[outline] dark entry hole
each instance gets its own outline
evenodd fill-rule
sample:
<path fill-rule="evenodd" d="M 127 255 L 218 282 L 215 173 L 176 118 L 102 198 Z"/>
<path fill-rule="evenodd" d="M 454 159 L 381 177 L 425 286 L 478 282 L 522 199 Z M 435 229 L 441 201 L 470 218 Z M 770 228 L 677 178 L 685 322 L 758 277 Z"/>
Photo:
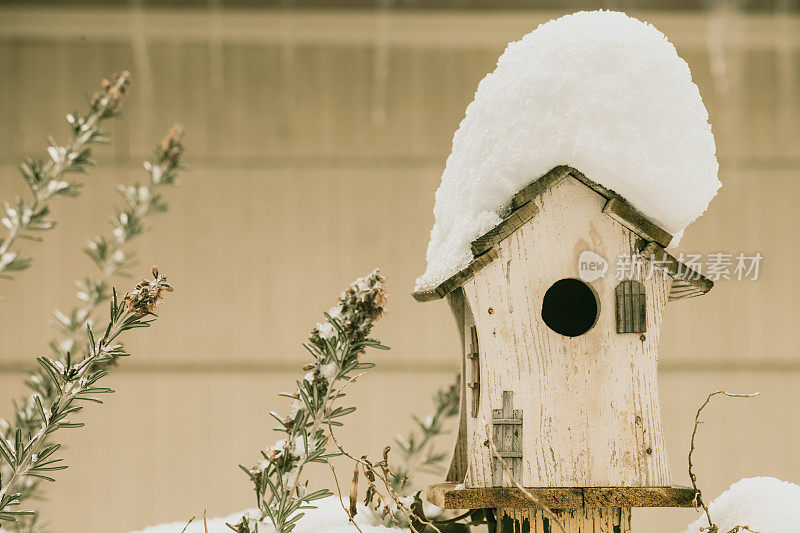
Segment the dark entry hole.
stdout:
<path fill-rule="evenodd" d="M 551 286 L 544 295 L 541 314 L 544 321 L 552 330 L 564 336 L 575 337 L 586 333 L 594 324 L 598 315 L 598 302 L 594 291 L 585 283 L 577 279 L 567 278 L 558 281 Z"/>

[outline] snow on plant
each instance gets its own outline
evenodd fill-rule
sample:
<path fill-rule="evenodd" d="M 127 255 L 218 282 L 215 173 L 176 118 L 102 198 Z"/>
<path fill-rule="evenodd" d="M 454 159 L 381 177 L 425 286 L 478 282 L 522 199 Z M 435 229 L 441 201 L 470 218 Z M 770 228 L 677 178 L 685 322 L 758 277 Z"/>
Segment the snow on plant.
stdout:
<path fill-rule="evenodd" d="M 349 521 L 360 533 L 364 533 L 355 520 L 358 510 L 357 506 L 360 474 L 367 480 L 367 485 L 364 504 L 380 514 L 381 519 L 388 519 L 390 524 L 397 528 L 410 530 L 415 533 L 420 533 L 428 527 L 437 533 L 444 533 L 425 516 L 423 505 L 418 491 L 411 496 L 401 496 L 395 489 L 392 480 L 401 477 L 390 469 L 390 446 L 385 446 L 381 459 L 374 461 L 363 455 L 359 458 L 346 451 L 336 438 L 331 417 L 329 416 L 327 422 L 330 437 L 340 454 L 353 461 L 355 465 L 349 498 L 349 506 L 345 506 L 341 494 L 341 490 L 336 472 L 332 464 L 328 463 L 333 475 L 342 509 L 346 514 Z M 341 386 L 331 400 L 331 406 L 342 395 L 345 388 L 361 375 L 357 375 L 351 378 Z"/>
<path fill-rule="evenodd" d="M 383 460 L 369 463 L 371 467 L 364 469 L 357 467 L 359 474 L 354 476 L 347 507 L 340 495 L 323 498 L 314 502 L 316 509 L 295 522 L 294 533 L 309 533 L 329 529 L 340 531 L 355 529 L 365 533 L 387 532 L 386 525 L 393 526 L 393 531 L 411 531 L 411 525 L 391 498 L 386 499 L 377 492 L 378 488 L 373 470 L 380 469 L 382 475 L 384 465 L 388 464 L 388 449 Z M 387 470 L 384 477 L 410 515 L 433 516 L 438 509 L 428 503 L 427 509 L 414 511 L 422 502 L 408 490 L 413 484 L 413 473 L 424 470 L 440 471 L 439 467 L 446 454 L 438 453 L 433 445 L 433 440 L 443 433 L 443 421 L 458 414 L 460 375 L 453 384 L 435 393 L 433 411 L 423 419 L 413 417 L 420 432 L 412 431 L 406 436 L 397 436 L 398 444 L 401 448 L 401 457 L 391 470 Z M 275 530 L 269 522 L 261 519 L 263 513 L 257 508 L 208 521 L 208 533 L 219 533 L 230 530 L 228 523 L 248 518 L 247 526 L 238 524 L 234 527 L 257 527 L 265 533 Z M 442 533 L 456 531 L 463 533 L 468 526 L 484 523 L 481 510 L 445 520 L 430 520 Z M 173 533 L 181 530 L 185 523 L 175 522 L 151 527 L 138 533 Z M 368 482 L 363 501 L 358 501 L 358 475 L 363 475 Z M 204 533 L 203 524 L 191 523 L 185 526 L 187 532 Z M 294 418 L 298 414 L 299 406 L 293 402 L 289 418 Z M 264 458 L 259 464 L 258 470 L 269 468 L 269 462 Z M 280 445 L 269 448 L 282 449 L 286 440 L 281 438 Z M 338 306 L 329 311 L 329 316 L 337 315 Z M 472 521 L 466 524 L 461 520 L 471 516 Z M 338 385 L 336 391 L 342 391 L 345 385 Z M 338 488 L 339 482 L 334 470 L 334 478 Z M 319 325 L 317 329 L 326 329 L 324 323 Z M 351 529 L 343 529 L 350 524 Z M 329 431 L 331 438 L 336 437 Z"/>
<path fill-rule="evenodd" d="M 356 531 L 341 508 L 340 503 L 334 495 L 314 502 L 316 508 L 298 521 L 293 533 L 351 533 Z M 185 528 L 185 533 L 231 533 L 228 523 L 238 520 L 244 513 L 256 517 L 260 514 L 256 508 L 245 512 L 233 513 L 224 517 L 210 519 L 204 524 L 203 520 L 195 520 L 187 525 L 186 520 L 156 525 L 141 530 L 135 533 L 179 533 Z M 363 533 L 409 533 L 409 530 L 387 529 L 384 525 L 384 521 L 363 504 L 359 503 L 356 519 L 357 524 Z M 260 522 L 258 532 L 263 533 L 275 533 L 275 529 L 269 524 Z"/>
<path fill-rule="evenodd" d="M 19 197 L 3 205 L 4 216 L 0 220 L 6 229 L 6 236 L 0 240 L 0 277 L 11 278 L 10 273 L 25 270 L 31 265 L 31 259 L 23 256 L 13 247 L 18 239 L 42 240 L 36 233 L 54 228 L 55 222 L 48 219 L 50 201 L 57 198 L 77 196 L 81 185 L 66 178 L 66 174 L 77 172 L 87 173 L 87 167 L 93 164 L 90 144 L 108 143 L 108 137 L 99 130 L 102 121 L 117 115 L 120 103 L 129 82 L 129 72 L 124 72 L 112 77 L 113 81 L 103 80 L 100 91 L 91 98 L 89 110 L 83 115 L 75 113 L 66 116 L 72 131 L 72 137 L 65 145 L 59 145 L 50 137 L 47 150 L 49 158 L 46 162 L 27 159 L 20 165 L 19 170 L 31 191 L 32 201 L 27 201 Z"/>
<path fill-rule="evenodd" d="M 699 518 L 688 527 L 685 533 L 709 533 L 714 531 L 740 533 L 747 531 L 763 533 L 787 533 L 798 529 L 798 509 L 800 509 L 800 486 L 771 477 L 742 478 L 710 503 L 708 508 L 715 521 L 716 530 L 709 527 L 705 516 Z"/>
<path fill-rule="evenodd" d="M 156 150 L 152 158 L 144 163 L 147 179 L 144 183 L 117 186 L 125 204 L 115 209 L 112 219 L 112 235 L 108 237 L 99 235 L 86 242 L 84 251 L 96 265 L 98 272 L 96 276 L 76 281 L 78 304 L 68 312 L 55 311 L 52 324 L 59 334 L 50 344 L 52 359 L 64 365 L 70 352 L 88 345 L 90 332 L 94 326 L 94 314 L 99 306 L 110 299 L 110 281 L 112 277 L 127 274 L 126 270 L 135 264 L 134 254 L 128 247 L 130 241 L 147 229 L 145 220 L 154 214 L 166 211 L 167 207 L 160 193 L 162 188 L 175 186 L 183 150 L 183 128 L 179 125 L 174 125 Z M 33 393 L 15 403 L 14 428 L 9 424 L 0 425 L 0 435 L 12 439 L 17 427 L 28 433 L 34 431 L 42 424 L 35 403 L 35 397 L 50 398 L 57 393 L 55 383 L 40 369 L 30 373 L 26 383 Z M 21 502 L 36 495 L 39 488 L 39 479 L 28 478 L 18 487 Z M 35 529 L 36 517 L 18 521 L 25 524 L 26 530 Z"/>
<path fill-rule="evenodd" d="M 368 338 L 375 321 L 382 316 L 386 299 L 385 278 L 376 270 L 370 274 L 355 281 L 340 296 L 337 304 L 325 314 L 326 320 L 315 327 L 304 345 L 314 360 L 302 368 L 307 373 L 297 383 L 297 392 L 280 394 L 291 399 L 290 412 L 285 416 L 269 412 L 279 425 L 276 430 L 286 435 L 269 448 L 261 452 L 262 458 L 256 465 L 249 468 L 239 465 L 254 484 L 259 515 L 255 520 L 252 516 L 245 515 L 235 524 L 228 524 L 236 532 L 258 532 L 258 523 L 267 518 L 278 532 L 285 533 L 292 531 L 303 514 L 302 510 L 312 508 L 311 502 L 331 495 L 330 491 L 323 489 L 309 492 L 307 482 L 302 482 L 302 474 L 306 464 L 323 463 L 337 454 L 325 451 L 328 439 L 325 429 L 328 419 L 332 425 L 342 425 L 337 419 L 355 411 L 355 407 L 332 407 L 331 403 L 337 392 L 337 387 L 351 378 L 352 373 L 372 368 L 375 364 L 359 360 L 367 348 L 389 349 L 376 340 Z"/>
<path fill-rule="evenodd" d="M 124 331 L 148 326 L 155 320 L 153 310 L 162 299 L 164 292 L 172 292 L 172 287 L 164 276 L 153 266 L 153 279 L 140 282 L 121 302 L 113 289 L 110 301 L 110 316 L 103 334 L 98 338 L 88 329 L 89 340 L 86 352 L 74 359 L 68 351 L 64 361 L 44 356 L 36 359 L 42 369 L 38 376 L 42 383 L 47 383 L 48 394 L 32 394 L 38 428 L 34 427 L 29 418 L 23 422 L 29 427 L 16 427 L 12 439 L 0 435 L 0 524 L 12 523 L 23 517 L 35 515 L 34 511 L 18 510 L 23 490 L 30 479 L 35 478 L 54 481 L 50 473 L 67 468 L 56 455 L 61 445 L 53 441 L 53 435 L 58 429 L 82 427 L 82 423 L 73 421 L 73 416 L 83 408 L 77 402 L 103 403 L 97 396 L 114 391 L 97 385 L 118 358 L 129 355 L 117 339 Z"/>
<path fill-rule="evenodd" d="M 99 272 L 97 276 L 74 281 L 78 290 L 77 297 L 81 303 L 68 312 L 55 311 L 53 324 L 62 336 L 51 341 L 50 346 L 54 353 L 62 357 L 69 350 L 86 342 L 86 326 L 92 324 L 92 316 L 97 306 L 108 299 L 109 281 L 113 276 L 126 275 L 129 268 L 136 264 L 134 252 L 128 248 L 130 241 L 148 229 L 144 221 L 152 215 L 166 211 L 168 207 L 161 195 L 162 188 L 177 186 L 177 171 L 182 168 L 180 162 L 184 151 L 182 126 L 175 124 L 156 149 L 152 158 L 144 162 L 146 180 L 143 184 L 119 185 L 117 189 L 124 202 L 121 207 L 117 207 L 111 220 L 112 228 L 111 236 L 98 235 L 86 241 L 83 251 L 95 264 Z"/>

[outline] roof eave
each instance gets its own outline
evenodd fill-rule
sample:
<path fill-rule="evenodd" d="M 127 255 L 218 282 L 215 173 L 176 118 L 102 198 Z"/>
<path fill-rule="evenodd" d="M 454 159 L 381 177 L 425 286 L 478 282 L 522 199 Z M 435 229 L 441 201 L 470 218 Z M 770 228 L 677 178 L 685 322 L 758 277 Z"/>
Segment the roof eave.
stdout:
<path fill-rule="evenodd" d="M 642 256 L 649 249 L 650 258 L 656 254 L 660 257 L 667 255 L 666 263 L 675 267 L 664 269 L 675 279 L 669 300 L 697 296 L 707 293 L 714 283 L 679 261 L 664 250 L 674 237 L 635 208 L 621 196 L 586 177 L 583 173 L 569 166 L 561 165 L 554 168 L 521 190 L 513 196 L 503 221 L 471 243 L 471 249 L 475 258 L 463 269 L 433 288 L 411 294 L 417 301 L 424 302 L 441 299 L 467 281 L 499 255 L 495 246 L 535 216 L 538 210 L 533 200 L 566 177 L 573 177 L 607 199 L 603 209 L 604 213 L 637 235 L 642 239 Z M 684 276 L 683 272 L 691 272 L 691 278 Z"/>

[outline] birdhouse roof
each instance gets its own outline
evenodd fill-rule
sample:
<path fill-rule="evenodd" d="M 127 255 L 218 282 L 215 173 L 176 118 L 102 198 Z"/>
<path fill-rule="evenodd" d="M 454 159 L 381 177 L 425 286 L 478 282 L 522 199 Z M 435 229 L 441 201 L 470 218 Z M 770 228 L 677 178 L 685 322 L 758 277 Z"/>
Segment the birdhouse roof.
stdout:
<path fill-rule="evenodd" d="M 514 195 L 501 222 L 471 243 L 473 258 L 469 265 L 431 289 L 414 292 L 413 297 L 420 302 L 441 299 L 464 283 L 499 256 L 496 245 L 509 236 L 535 216 L 538 210 L 533 200 L 561 180 L 571 177 L 585 184 L 607 200 L 602 212 L 640 237 L 637 245 L 641 257 L 652 261 L 674 279 L 669 296 L 669 300 L 689 298 L 707 293 L 713 286 L 713 282 L 677 259 L 664 249 L 672 240 L 673 236 L 646 217 L 621 196 L 591 180 L 578 170 L 567 166 L 558 166 Z"/>

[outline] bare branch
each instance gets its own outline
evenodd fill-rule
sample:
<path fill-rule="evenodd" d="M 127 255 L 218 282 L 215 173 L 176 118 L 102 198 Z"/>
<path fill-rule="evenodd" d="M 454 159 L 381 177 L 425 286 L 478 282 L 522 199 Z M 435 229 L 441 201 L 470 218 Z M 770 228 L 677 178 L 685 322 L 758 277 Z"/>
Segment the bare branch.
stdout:
<path fill-rule="evenodd" d="M 717 395 L 722 395 L 734 398 L 753 398 L 759 396 L 761 392 L 749 393 L 730 393 L 724 390 L 719 390 L 709 394 L 706 399 L 696 412 L 693 429 L 690 442 L 690 449 L 688 455 L 688 472 L 692 486 L 695 491 L 695 508 L 699 503 L 705 514 L 710 527 L 702 529 L 711 533 L 718 533 L 718 528 L 712 521 L 708 507 L 703 500 L 701 491 L 697 485 L 697 477 L 693 471 L 693 463 L 692 459 L 695 448 L 695 439 L 700 423 L 701 425 L 700 417 L 703 410 L 710 402 L 713 397 Z M 739 531 L 752 531 L 746 526 L 737 526 L 727 533 L 736 533 Z"/>
<path fill-rule="evenodd" d="M 411 530 L 417 533 L 421 533 L 414 524 L 422 524 L 429 527 L 438 533 L 442 533 L 434 524 L 423 517 L 417 515 L 402 502 L 401 498 L 395 491 L 389 478 L 392 474 L 389 465 L 388 455 L 390 450 L 389 446 L 384 447 L 383 459 L 377 463 L 373 464 L 365 457 L 357 458 L 352 455 L 343 448 L 336 438 L 331 420 L 332 406 L 348 385 L 359 378 L 363 372 L 346 381 L 336 392 L 330 401 L 331 407 L 328 411 L 327 422 L 331 439 L 341 454 L 350 459 L 365 470 L 365 475 L 371 483 L 371 477 L 377 477 L 385 487 L 386 492 L 396 505 L 398 510 L 405 516 Z"/>

